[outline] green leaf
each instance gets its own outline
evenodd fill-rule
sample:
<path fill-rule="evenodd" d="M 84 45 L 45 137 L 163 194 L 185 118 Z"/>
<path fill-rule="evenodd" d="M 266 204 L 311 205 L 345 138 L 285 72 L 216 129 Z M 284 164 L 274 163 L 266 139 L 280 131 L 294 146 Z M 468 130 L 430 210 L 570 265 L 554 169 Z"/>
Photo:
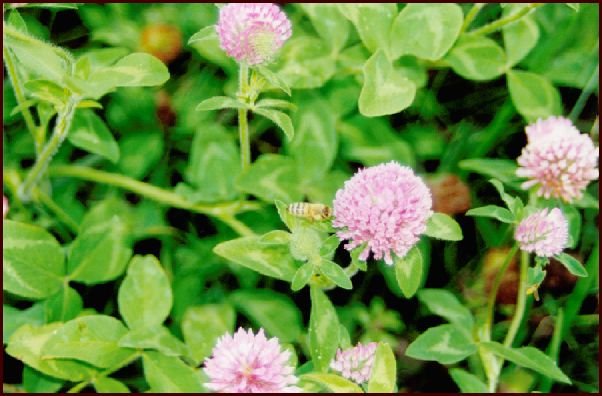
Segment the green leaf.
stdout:
<path fill-rule="evenodd" d="M 367 385 L 367 393 L 392 393 L 395 391 L 397 374 L 395 357 L 389 344 L 380 342 L 378 345 L 375 354 L 375 356 L 370 378 Z"/>
<path fill-rule="evenodd" d="M 503 27 L 502 31 L 504 46 L 507 56 L 508 67 L 512 67 L 520 61 L 534 48 L 538 41 L 539 37 L 539 28 L 536 21 L 532 15 L 526 15 L 513 23 Z M 505 17 L 520 11 L 521 8 L 527 6 L 527 4 L 512 4 L 503 9 L 503 16 Z"/>
<path fill-rule="evenodd" d="M 56 293 L 62 286 L 64 282 L 63 277 L 65 272 L 63 251 L 55 238 L 40 227 L 9 220 L 3 220 L 3 290 L 25 298 L 34 299 L 43 299 Z"/>
<path fill-rule="evenodd" d="M 507 69 L 507 63 L 506 56 L 502 48 L 493 40 L 482 36 L 464 36 L 457 40 L 453 47 L 444 59 L 457 74 L 467 79 L 479 81 L 494 79 L 504 73 Z"/>
<path fill-rule="evenodd" d="M 477 347 L 467 336 L 464 332 L 454 325 L 448 324 L 442 325 L 430 328 L 411 343 L 406 350 L 406 355 L 413 358 L 422 360 L 437 361 L 442 364 L 451 364 L 459 362 L 477 351 Z"/>
<path fill-rule="evenodd" d="M 289 141 L 293 140 L 294 134 L 294 128 L 290 117 L 286 114 L 280 111 L 271 109 L 263 108 L 254 108 L 253 112 L 261 115 L 269 119 L 275 123 L 285 134 Z"/>
<path fill-rule="evenodd" d="M 474 323 L 473 317 L 469 309 L 462 305 L 460 301 L 450 291 L 442 289 L 424 289 L 419 291 L 417 297 L 432 313 L 440 316 L 448 320 L 450 323 L 458 325 L 459 328 L 467 329 L 470 334 Z"/>
<path fill-rule="evenodd" d="M 333 234 L 324 240 L 320 249 L 320 256 L 328 260 L 331 260 L 335 252 L 339 245 L 340 245 L 341 241 L 337 235 Z"/>
<path fill-rule="evenodd" d="M 334 53 L 338 53 L 345 45 L 349 35 L 350 27 L 349 23 L 339 11 L 337 4 L 297 3 L 297 6 L 302 9 L 309 18 L 318 35 L 327 43 Z"/>
<path fill-rule="evenodd" d="M 119 381 L 115 379 L 107 377 L 101 377 L 94 380 L 93 384 L 96 392 L 101 393 L 113 393 L 111 394 L 120 393 L 129 393 L 129 390 L 126 385 Z"/>
<path fill-rule="evenodd" d="M 322 238 L 319 232 L 313 228 L 301 225 L 293 228 L 293 230 L 290 245 L 290 250 L 291 254 L 296 260 L 303 261 L 312 260 L 319 255 L 320 249 L 322 242 Z"/>
<path fill-rule="evenodd" d="M 300 109 L 293 116 L 293 124 L 296 132 L 294 138 L 287 147 L 296 164 L 297 174 L 304 185 L 311 185 L 323 178 L 334 162 L 337 152 L 338 141 L 336 130 L 336 117 L 329 103 L 317 96 L 311 96 L 310 99 L 306 99 L 296 102 Z"/>
<path fill-rule="evenodd" d="M 557 89 L 543 76 L 531 72 L 512 70 L 507 73 L 507 79 L 508 89 L 513 103 L 519 113 L 529 122 L 535 121 L 539 118 L 546 118 L 552 115 L 562 115 L 562 107 L 561 98 Z"/>
<path fill-rule="evenodd" d="M 114 86 L 122 87 L 143 86 L 156 86 L 161 85 L 167 81 L 170 77 L 168 69 L 164 63 L 152 55 L 145 53 L 132 53 L 118 60 L 114 65 L 101 70 L 96 73 L 94 77 L 96 79 L 109 82 Z"/>
<path fill-rule="evenodd" d="M 562 264 L 566 267 L 569 272 L 576 276 L 583 277 L 587 277 L 588 275 L 587 271 L 583 265 L 576 259 L 572 256 L 565 253 L 560 253 L 553 257 L 556 259 Z"/>
<path fill-rule="evenodd" d="M 508 223 L 514 223 L 514 217 L 508 209 L 494 205 L 487 205 L 482 207 L 470 209 L 470 210 L 466 212 L 466 216 L 489 217 L 494 218 L 501 222 Z"/>
<path fill-rule="evenodd" d="M 67 322 L 53 332 L 42 348 L 41 353 L 43 359 L 73 359 L 80 360 L 101 368 L 107 368 L 116 365 L 125 360 L 135 352 L 133 349 L 120 348 L 118 341 L 127 331 L 124 325 L 113 317 L 102 315 L 86 315 Z"/>
<path fill-rule="evenodd" d="M 97 154 L 110 160 L 111 162 L 116 163 L 119 159 L 120 152 L 119 147 L 112 134 L 107 127 L 102 119 L 90 110 L 82 109 L 78 109 L 75 113 L 68 136 L 68 140 L 75 146 L 92 153 Z"/>
<path fill-rule="evenodd" d="M 70 67 L 69 61 L 66 58 L 65 51 L 53 46 L 25 33 L 21 32 L 9 25 L 5 25 L 4 30 L 4 44 L 15 56 L 22 67 L 36 77 L 52 81 L 62 81 L 63 76 L 65 76 Z"/>
<path fill-rule="evenodd" d="M 298 188 L 298 181 L 297 173 L 294 161 L 290 157 L 274 154 L 263 154 L 251 165 L 250 169 L 241 175 L 236 182 L 237 188 L 244 192 L 252 194 L 265 201 L 272 202 L 275 200 L 280 200 L 286 202 L 294 202 L 302 200 L 302 195 Z"/>
<path fill-rule="evenodd" d="M 206 305 L 194 306 L 187 309 L 182 320 L 182 331 L 186 344 L 188 345 L 194 359 L 198 362 L 202 362 L 206 357 L 210 356 L 218 338 L 224 334 L 233 332 L 236 320 L 236 313 L 230 304 L 208 304 Z"/>
<path fill-rule="evenodd" d="M 216 32 L 216 26 L 214 25 L 210 25 L 212 26 L 207 26 L 195 33 L 190 37 L 187 43 L 189 45 L 200 42 L 204 41 L 211 37 L 216 37 L 217 33 Z"/>
<path fill-rule="evenodd" d="M 407 4 L 396 18 L 391 29 L 391 46 L 392 58 L 395 59 L 404 54 L 410 54 L 422 59 L 437 60 L 444 56 L 458 37 L 463 21 L 462 9 L 456 4 Z"/>
<path fill-rule="evenodd" d="M 523 203 L 519 197 L 514 197 L 506 193 L 503 185 L 500 181 L 495 179 L 490 179 L 490 183 L 494 185 L 500 196 L 514 217 L 516 219 L 521 217 L 524 207 Z"/>
<path fill-rule="evenodd" d="M 254 289 L 256 290 L 237 290 L 230 295 L 230 299 L 237 309 L 250 319 L 255 324 L 259 327 L 263 327 L 268 335 L 277 337 L 282 342 L 295 342 L 301 334 L 303 329 L 303 325 L 302 316 L 300 311 L 292 300 L 286 295 L 269 290 Z"/>
<path fill-rule="evenodd" d="M 64 287 L 57 293 L 44 301 L 45 321 L 47 323 L 57 321 L 64 322 L 75 318 L 83 309 L 83 300 L 76 290 L 65 284 Z"/>
<path fill-rule="evenodd" d="M 553 360 L 544 353 L 536 348 L 532 347 L 510 348 L 496 342 L 483 342 L 479 345 L 501 357 L 518 365 L 535 371 L 543 375 L 562 383 L 571 384 L 570 379 L 561 371 Z"/>
<path fill-rule="evenodd" d="M 463 239 L 463 236 L 461 228 L 457 222 L 450 216 L 443 213 L 435 213 L 428 219 L 425 234 L 426 235 L 433 238 L 451 241 L 458 241 Z"/>
<path fill-rule="evenodd" d="M 391 25 L 397 14 L 397 9 L 396 5 L 391 3 L 373 4 L 363 3 L 365 4 L 340 4 L 339 9 L 343 15 L 353 23 L 363 43 L 368 50 L 374 54 L 379 48 L 389 55 Z"/>
<path fill-rule="evenodd" d="M 44 311 L 44 302 L 39 302 L 26 309 L 21 310 L 6 304 L 3 305 L 3 343 L 7 344 L 10 337 L 18 328 L 25 324 L 29 324 L 35 327 L 41 325 L 46 322 Z"/>
<path fill-rule="evenodd" d="M 568 239 L 566 248 L 573 249 L 577 246 L 580 241 L 581 227 L 582 223 L 581 214 L 579 210 L 575 206 L 571 204 L 561 203 L 559 206 L 564 216 L 568 223 Z"/>
<path fill-rule="evenodd" d="M 284 86 L 296 89 L 309 89 L 321 87 L 332 78 L 336 70 L 336 64 L 330 49 L 324 40 L 315 37 L 304 35 L 300 35 L 289 39 L 278 56 L 277 65 L 275 73 L 283 82 Z"/>
<path fill-rule="evenodd" d="M 327 371 L 339 345 L 339 337 L 340 337 L 338 317 L 333 305 L 323 291 L 317 287 L 311 285 L 310 289 L 311 303 L 311 309 L 309 327 L 309 346 L 311 358 L 315 368 L 319 371 L 323 372 Z"/>
<path fill-rule="evenodd" d="M 178 356 L 189 357 L 189 351 L 187 345 L 174 336 L 167 328 L 160 326 L 159 327 L 137 328 L 128 332 L 119 339 L 119 346 L 122 347 L 137 349 L 149 349 L 156 350 L 167 356 Z"/>
<path fill-rule="evenodd" d="M 260 65 L 254 66 L 254 70 L 255 70 L 270 84 L 276 88 L 281 90 L 289 96 L 291 96 L 291 92 L 290 88 L 286 82 L 277 74 L 273 72 L 265 66 Z"/>
<path fill-rule="evenodd" d="M 186 180 L 195 188 L 192 194 L 195 202 L 214 202 L 235 199 L 238 194 L 235 188 L 235 182 L 241 173 L 239 150 L 236 143 L 227 130 L 221 126 L 212 123 L 200 126 L 194 136 L 188 164 L 185 173 Z"/>
<path fill-rule="evenodd" d="M 515 160 L 499 159 L 475 158 L 473 159 L 467 159 L 463 160 L 458 163 L 459 168 L 481 174 L 486 176 L 495 178 L 506 184 L 512 183 L 518 181 L 516 174 L 517 165 Z"/>
<path fill-rule="evenodd" d="M 277 108 L 289 110 L 294 112 L 298 110 L 298 107 L 294 104 L 286 100 L 266 98 L 267 99 L 261 99 L 254 104 L 258 108 Z"/>
<path fill-rule="evenodd" d="M 403 294 L 406 298 L 410 298 L 415 294 L 419 287 L 423 276 L 423 263 L 422 256 L 419 249 L 417 247 L 413 247 L 403 258 L 393 255 L 396 280 Z"/>
<path fill-rule="evenodd" d="M 349 277 L 345 271 L 337 264 L 329 260 L 321 259 L 318 267 L 320 272 L 326 277 L 340 287 L 344 289 L 351 290 L 353 286 Z"/>
<path fill-rule="evenodd" d="M 64 88 L 49 80 L 29 80 L 24 83 L 24 87 L 33 98 L 50 103 L 58 110 L 62 108 L 68 102 L 69 96 L 69 92 Z"/>
<path fill-rule="evenodd" d="M 580 3 L 563 3 L 567 6 L 572 9 L 576 12 L 578 12 L 580 8 Z"/>
<path fill-rule="evenodd" d="M 126 276 L 119 289 L 118 296 L 119 312 L 130 329 L 159 327 L 165 320 L 169 314 L 172 304 L 172 293 L 169 281 L 165 272 L 158 260 L 152 255 L 141 256 L 136 254 L 130 262 Z"/>
<path fill-rule="evenodd" d="M 362 389 L 357 385 L 347 379 L 335 374 L 321 373 L 311 373 L 307 374 L 300 375 L 300 380 L 304 381 L 308 381 L 316 383 L 324 387 L 329 391 L 335 393 L 363 393 Z"/>
<path fill-rule="evenodd" d="M 414 83 L 403 74 L 400 70 L 396 70 L 382 51 L 376 51 L 365 64 L 363 70 L 364 82 L 358 102 L 360 113 L 365 116 L 371 117 L 387 115 L 398 113 L 412 104 L 416 91 L 416 87 Z"/>
<path fill-rule="evenodd" d="M 270 246 L 266 245 L 262 245 L 259 241 L 261 237 L 243 237 L 220 243 L 213 250 L 214 253 L 226 259 L 235 263 L 251 269 L 261 274 L 283 280 L 291 281 L 297 269 L 296 265 L 289 251 L 288 247 L 275 245 Z"/>
<path fill-rule="evenodd" d="M 127 229 L 120 217 L 114 215 L 111 219 L 94 227 L 87 229 L 80 233 L 71 246 L 69 258 L 67 266 L 70 279 L 88 284 L 94 284 L 106 282 L 115 279 L 123 273 L 132 254 L 132 250 L 127 244 Z"/>
<path fill-rule="evenodd" d="M 126 175 L 134 178 L 140 180 L 147 176 L 157 165 L 165 153 L 164 133 L 157 129 L 153 130 L 146 130 L 138 132 L 131 131 L 119 137 L 119 150 L 120 154 L 119 158 L 118 167 L 121 172 Z M 144 146 L 144 150 L 140 149 Z"/>
<path fill-rule="evenodd" d="M 62 388 L 64 381 L 44 374 L 36 370 L 29 366 L 25 365 L 23 368 L 23 387 L 27 393 L 56 393 Z"/>
<path fill-rule="evenodd" d="M 310 279 L 313 274 L 314 267 L 313 262 L 309 261 L 304 264 L 296 271 L 294 276 L 291 282 L 291 291 L 297 291 L 301 289 L 308 283 Z"/>
<path fill-rule="evenodd" d="M 462 393 L 489 393 L 487 386 L 476 376 L 462 369 L 458 368 L 454 368 L 449 370 L 450 375 L 459 388 Z"/>
<path fill-rule="evenodd" d="M 263 244 L 268 245 L 288 245 L 291 239 L 291 233 L 281 230 L 273 230 L 261 236 L 259 241 Z"/>
<path fill-rule="evenodd" d="M 248 108 L 245 104 L 235 99 L 229 97 L 223 96 L 214 96 L 203 101 L 196 106 L 195 111 L 210 111 L 223 109 L 228 108 L 241 109 Z"/>
<path fill-rule="evenodd" d="M 201 378 L 194 369 L 182 362 L 178 357 L 166 356 L 158 352 L 148 351 L 143 354 L 143 361 L 144 375 L 153 392 L 168 393 L 198 393 L 206 391 L 201 382 Z"/>
<path fill-rule="evenodd" d="M 74 382 L 84 381 L 90 379 L 97 374 L 97 370 L 88 364 L 79 361 L 67 359 L 42 359 L 41 351 L 45 343 L 53 334 L 56 331 L 64 325 L 61 323 L 54 323 L 38 327 L 34 327 L 28 324 L 23 325 L 16 331 L 12 335 L 6 348 L 6 353 L 11 356 L 23 362 L 29 366 L 47 375 L 58 378 Z"/>

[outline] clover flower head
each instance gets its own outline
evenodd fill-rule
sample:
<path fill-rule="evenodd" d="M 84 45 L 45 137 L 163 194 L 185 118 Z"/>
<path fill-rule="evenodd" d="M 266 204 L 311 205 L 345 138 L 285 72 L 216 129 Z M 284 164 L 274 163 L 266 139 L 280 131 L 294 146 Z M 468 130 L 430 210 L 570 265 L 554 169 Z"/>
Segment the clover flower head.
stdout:
<path fill-rule="evenodd" d="M 516 174 L 520 177 L 525 177 L 529 179 L 521 185 L 523 189 L 528 189 L 539 184 L 537 194 L 546 198 L 560 198 L 567 202 L 572 202 L 582 197 L 584 190 L 591 181 L 599 178 L 599 172 L 597 168 L 599 153 L 592 140 L 587 134 L 581 134 L 577 128 L 566 118 L 553 116 L 544 120 L 540 119 L 535 123 L 525 127 L 528 141 L 517 161 L 519 165 Z"/>
<path fill-rule="evenodd" d="M 378 343 L 372 342 L 365 345 L 359 343 L 354 347 L 344 350 L 338 349 L 335 358 L 331 363 L 330 367 L 334 370 L 339 372 L 343 376 L 359 384 L 360 384 L 369 380 L 374 361 L 377 344 Z"/>
<path fill-rule="evenodd" d="M 426 222 L 432 214 L 432 200 L 429 188 L 409 167 L 402 166 L 395 161 L 359 170 L 352 178 L 346 181 L 343 187 L 337 191 L 333 205 L 333 226 L 341 229 L 336 233 L 341 240 L 351 240 L 344 246 L 348 251 L 365 243 L 365 247 L 358 259 L 365 261 L 372 251 L 375 260 L 384 259 L 386 264 L 393 265 L 391 253 L 395 253 L 399 257 L 404 257 L 407 253 L 418 241 L 420 236 L 426 229 Z"/>
<path fill-rule="evenodd" d="M 3 196 L 3 218 L 6 218 L 7 213 L 8 215 L 9 207 L 9 202 L 6 196 Z"/>
<path fill-rule="evenodd" d="M 239 62 L 244 62 L 250 65 L 261 64 L 271 60 L 284 43 L 291 35 L 291 23 L 284 12 L 276 5 L 271 3 L 229 3 L 220 9 L 218 23 L 216 27 L 221 47 L 228 55 L 234 58 Z"/>
<path fill-rule="evenodd" d="M 526 217 L 520 222 L 515 231 L 515 239 L 519 244 L 521 250 L 536 254 L 541 257 L 551 257 L 562 252 L 567 245 L 568 239 L 568 222 L 558 207 L 551 210 L 545 209 L 536 212 Z"/>
<path fill-rule="evenodd" d="M 291 352 L 287 350 L 283 351 L 277 338 L 267 339 L 262 328 L 255 335 L 251 329 L 246 331 L 240 327 L 234 335 L 226 334 L 219 338 L 212 352 L 212 356 L 206 359 L 204 371 L 211 381 L 204 385 L 212 391 L 230 393 L 266 393 L 289 392 L 300 392 L 299 388 L 295 386 L 298 380 L 293 374 L 294 368 L 289 363 Z"/>

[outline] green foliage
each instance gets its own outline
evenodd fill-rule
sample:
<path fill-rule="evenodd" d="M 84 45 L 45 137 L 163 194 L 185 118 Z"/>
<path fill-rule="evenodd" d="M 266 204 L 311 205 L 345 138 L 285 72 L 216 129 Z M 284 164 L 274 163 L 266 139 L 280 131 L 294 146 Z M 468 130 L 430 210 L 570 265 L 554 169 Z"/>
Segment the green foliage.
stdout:
<path fill-rule="evenodd" d="M 286 4 L 280 6 L 292 23 L 292 35 L 267 64 L 240 65 L 226 53 L 216 30 L 221 4 L 98 4 L 7 3 L 4 7 L 3 193 L 10 205 L 3 224 L 3 340 L 8 358 L 5 369 L 6 392 L 207 392 L 204 366 L 219 338 L 240 328 L 263 331 L 291 353 L 289 362 L 303 392 L 387 393 L 425 390 L 415 385 L 428 383 L 430 391 L 455 391 L 444 372 L 428 371 L 408 358 L 449 364 L 449 374 L 461 392 L 515 391 L 567 392 L 599 390 L 593 361 L 597 347 L 597 316 L 588 302 L 598 289 L 598 185 L 593 182 L 576 203 L 546 199 L 522 188 L 515 161 L 525 143 L 524 127 L 539 118 L 562 114 L 597 142 L 596 101 L 598 97 L 599 11 L 597 4 L 455 4 Z M 419 242 L 402 258 L 392 253 L 393 264 L 358 257 L 376 241 L 368 241 L 348 252 L 341 234 L 347 230 L 337 223 L 336 194 L 358 170 L 392 161 L 411 167 L 431 188 L 434 208 Z M 504 256 L 493 248 L 512 247 L 514 226 L 533 211 L 558 207 L 569 223 L 568 247 L 554 258 L 566 273 L 553 279 L 549 260 L 523 254 L 520 273 L 509 267 L 500 286 L 505 293 L 507 275 L 516 276 L 528 294 L 511 310 L 490 296 Z M 369 381 L 358 385 L 329 367 L 337 351 L 359 343 L 378 343 Z M 322 220 L 290 212 L 287 205 L 301 203 L 326 205 L 334 212 Z M 368 219 L 402 239 L 405 227 L 393 231 L 394 216 Z M 546 322 L 554 323 L 554 332 L 545 355 L 541 348 Z M 579 277 L 574 288 L 564 282 L 569 273 Z M 529 302 L 536 289 L 543 304 Z M 535 329 L 533 317 L 544 317 Z M 387 196 L 387 188 L 371 194 Z"/>

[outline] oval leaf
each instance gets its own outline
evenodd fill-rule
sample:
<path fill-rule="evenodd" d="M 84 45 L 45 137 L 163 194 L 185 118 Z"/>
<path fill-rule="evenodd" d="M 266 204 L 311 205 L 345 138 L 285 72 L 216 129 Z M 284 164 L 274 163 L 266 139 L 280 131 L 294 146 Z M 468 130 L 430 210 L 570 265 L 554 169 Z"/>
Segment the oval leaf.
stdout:
<path fill-rule="evenodd" d="M 302 380 L 314 382 L 328 389 L 328 391 L 336 393 L 363 393 L 362 389 L 357 385 L 347 379 L 335 374 L 319 373 L 312 373 L 308 374 L 305 374 L 299 377 Z"/>
<path fill-rule="evenodd" d="M 144 353 L 143 360 L 144 375 L 153 392 L 168 393 L 198 393 L 206 391 L 201 383 L 201 378 L 194 369 L 182 362 L 179 358 L 171 356 L 166 356 L 158 352 L 149 351 Z"/>
<path fill-rule="evenodd" d="M 185 313 L 182 322 L 182 332 L 186 343 L 190 348 L 192 355 L 197 362 L 202 362 L 206 357 L 210 356 L 213 348 L 218 338 L 227 333 L 232 333 L 234 329 L 236 314 L 231 305 L 227 304 L 208 304 L 188 308 Z"/>
<path fill-rule="evenodd" d="M 353 287 L 350 279 L 346 272 L 337 264 L 333 262 L 328 260 L 324 259 L 320 260 L 319 269 L 321 273 L 340 287 L 349 290 L 351 290 Z"/>
<path fill-rule="evenodd" d="M 87 151 L 105 157 L 115 164 L 119 159 L 120 153 L 118 144 L 102 119 L 96 115 L 93 111 L 84 109 L 78 109 L 75 113 L 68 136 L 68 140 L 75 146 Z"/>
<path fill-rule="evenodd" d="M 407 253 L 405 257 L 401 258 L 394 255 L 394 264 L 396 280 L 403 294 L 406 298 L 410 298 L 415 294 L 419 287 L 423 276 L 423 263 L 422 256 L 418 248 L 414 247 Z"/>
<path fill-rule="evenodd" d="M 197 105 L 195 109 L 197 111 L 205 111 L 218 110 L 226 108 L 232 108 L 241 109 L 246 108 L 245 104 L 235 99 L 229 97 L 223 96 L 216 96 L 207 99 Z"/>
<path fill-rule="evenodd" d="M 311 304 L 311 309 L 309 327 L 309 340 L 310 354 L 315 368 L 319 371 L 325 372 L 327 371 L 339 345 L 339 338 L 340 336 L 338 316 L 331 302 L 320 288 L 313 286 L 310 288 Z"/>
<path fill-rule="evenodd" d="M 449 63 L 454 72 L 467 79 L 480 81 L 485 80 L 490 80 L 501 75 L 506 71 L 507 66 L 506 56 L 502 48 L 491 39 L 480 36 L 464 36 L 459 39 L 444 59 Z"/>
<path fill-rule="evenodd" d="M 529 122 L 535 121 L 539 118 L 546 118 L 552 115 L 562 115 L 562 109 L 561 98 L 557 89 L 544 77 L 535 73 L 523 71 L 513 70 L 508 72 L 507 79 L 508 89 L 513 103 L 519 113 Z"/>
<path fill-rule="evenodd" d="M 424 289 L 419 291 L 417 297 L 431 312 L 444 318 L 450 322 L 459 326 L 459 327 L 468 329 L 469 334 L 472 330 L 473 323 L 474 321 L 471 312 L 464 306 L 460 302 L 452 293 L 447 290 L 441 289 Z"/>
<path fill-rule="evenodd" d="M 488 389 L 486 385 L 476 376 L 462 369 L 458 368 L 454 368 L 449 371 L 452 378 L 459 388 L 462 393 L 488 393 Z"/>
<path fill-rule="evenodd" d="M 172 294 L 169 281 L 165 272 L 156 258 L 152 255 L 138 256 L 133 257 L 129 265 L 127 274 L 118 291 L 118 300 L 119 312 L 130 329 L 159 327 L 167 317 L 171 309 L 172 303 Z"/>
<path fill-rule="evenodd" d="M 395 357 L 388 343 L 379 343 L 375 353 L 374 361 L 369 381 L 367 387 L 367 393 L 392 393 L 395 391 L 397 374 Z"/>
<path fill-rule="evenodd" d="M 451 241 L 457 241 L 462 240 L 463 236 L 461 228 L 457 222 L 451 216 L 441 213 L 435 213 L 428 219 L 425 234 L 426 235 L 433 238 Z"/>
<path fill-rule="evenodd" d="M 501 222 L 508 223 L 514 223 L 514 218 L 512 214 L 508 209 L 494 205 L 487 205 L 482 207 L 470 209 L 470 210 L 466 212 L 466 216 L 488 217 L 495 218 Z"/>
<path fill-rule="evenodd" d="M 561 253 L 553 257 L 556 259 L 566 267 L 569 272 L 576 276 L 583 277 L 587 277 L 588 273 L 584 266 L 576 259 L 572 256 L 565 253 Z"/>
<path fill-rule="evenodd" d="M 294 136 L 294 130 L 292 122 L 289 116 L 284 113 L 280 111 L 271 109 L 263 108 L 254 108 L 253 112 L 261 115 L 269 119 L 275 123 L 285 134 L 288 140 L 291 141 Z"/>
<path fill-rule="evenodd" d="M 413 358 L 422 360 L 437 361 L 442 364 L 451 364 L 459 362 L 477 351 L 476 345 L 469 339 L 465 333 L 454 325 L 446 324 L 430 328 L 411 343 L 406 350 L 406 355 Z"/>

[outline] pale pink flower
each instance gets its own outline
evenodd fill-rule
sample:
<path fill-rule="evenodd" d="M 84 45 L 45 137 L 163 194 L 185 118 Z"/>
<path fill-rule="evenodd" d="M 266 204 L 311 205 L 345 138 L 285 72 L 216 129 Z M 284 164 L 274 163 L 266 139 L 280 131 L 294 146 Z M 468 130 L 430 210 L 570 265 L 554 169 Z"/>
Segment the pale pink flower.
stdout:
<path fill-rule="evenodd" d="M 262 328 L 256 336 L 250 328 L 247 333 L 240 327 L 234 335 L 226 334 L 219 338 L 212 352 L 212 357 L 205 360 L 205 366 L 204 370 L 210 380 L 205 386 L 212 391 L 230 393 L 264 393 L 287 392 L 300 392 L 299 388 L 295 386 L 298 380 L 293 374 L 294 368 L 288 363 L 292 352 L 282 349 L 277 338 L 267 339 Z"/>
<path fill-rule="evenodd" d="M 544 209 L 531 214 L 520 222 L 515 231 L 515 239 L 519 244 L 521 250 L 536 254 L 541 257 L 551 257 L 562 252 L 567 245 L 568 239 L 568 223 L 560 209 L 556 208 L 550 210 Z"/>
<path fill-rule="evenodd" d="M 291 23 L 287 17 L 276 4 L 268 3 L 229 3 L 220 9 L 218 23 L 216 27 L 221 47 L 228 55 L 234 58 L 239 62 L 244 62 L 250 65 L 260 64 L 271 60 L 284 43 L 291 35 Z"/>
<path fill-rule="evenodd" d="M 9 210 L 9 202 L 5 195 L 4 197 L 3 195 L 3 218 L 6 218 L 7 215 Z"/>
<path fill-rule="evenodd" d="M 376 349 L 378 344 L 376 342 L 372 342 L 365 345 L 359 343 L 354 347 L 344 350 L 338 349 L 335 358 L 331 363 L 330 367 L 334 370 L 338 372 L 343 376 L 359 384 L 366 382 L 369 380 L 374 361 Z"/>
<path fill-rule="evenodd" d="M 526 127 L 528 143 L 517 160 L 519 167 L 516 173 L 518 177 L 525 177 L 530 179 L 522 184 L 522 189 L 528 189 L 539 184 L 537 194 L 546 198 L 560 198 L 567 202 L 571 202 L 582 197 L 583 191 L 592 180 L 598 179 L 599 173 L 597 168 L 599 152 L 588 135 L 580 133 L 578 129 L 566 118 L 553 116 L 544 120 L 540 119 L 535 123 Z"/>
<path fill-rule="evenodd" d="M 371 251 L 377 261 L 384 258 L 386 264 L 392 265 L 392 252 L 402 258 L 418 241 L 420 236 L 426 229 L 426 222 L 432 214 L 432 200 L 430 191 L 424 182 L 413 173 L 412 169 L 391 161 L 391 162 L 359 170 L 352 178 L 346 181 L 343 187 L 337 191 L 333 205 L 333 227 L 343 228 L 336 233 L 341 240 L 351 240 L 344 246 L 348 251 L 366 242 L 366 248 L 361 252 L 359 259 L 366 261 Z"/>

